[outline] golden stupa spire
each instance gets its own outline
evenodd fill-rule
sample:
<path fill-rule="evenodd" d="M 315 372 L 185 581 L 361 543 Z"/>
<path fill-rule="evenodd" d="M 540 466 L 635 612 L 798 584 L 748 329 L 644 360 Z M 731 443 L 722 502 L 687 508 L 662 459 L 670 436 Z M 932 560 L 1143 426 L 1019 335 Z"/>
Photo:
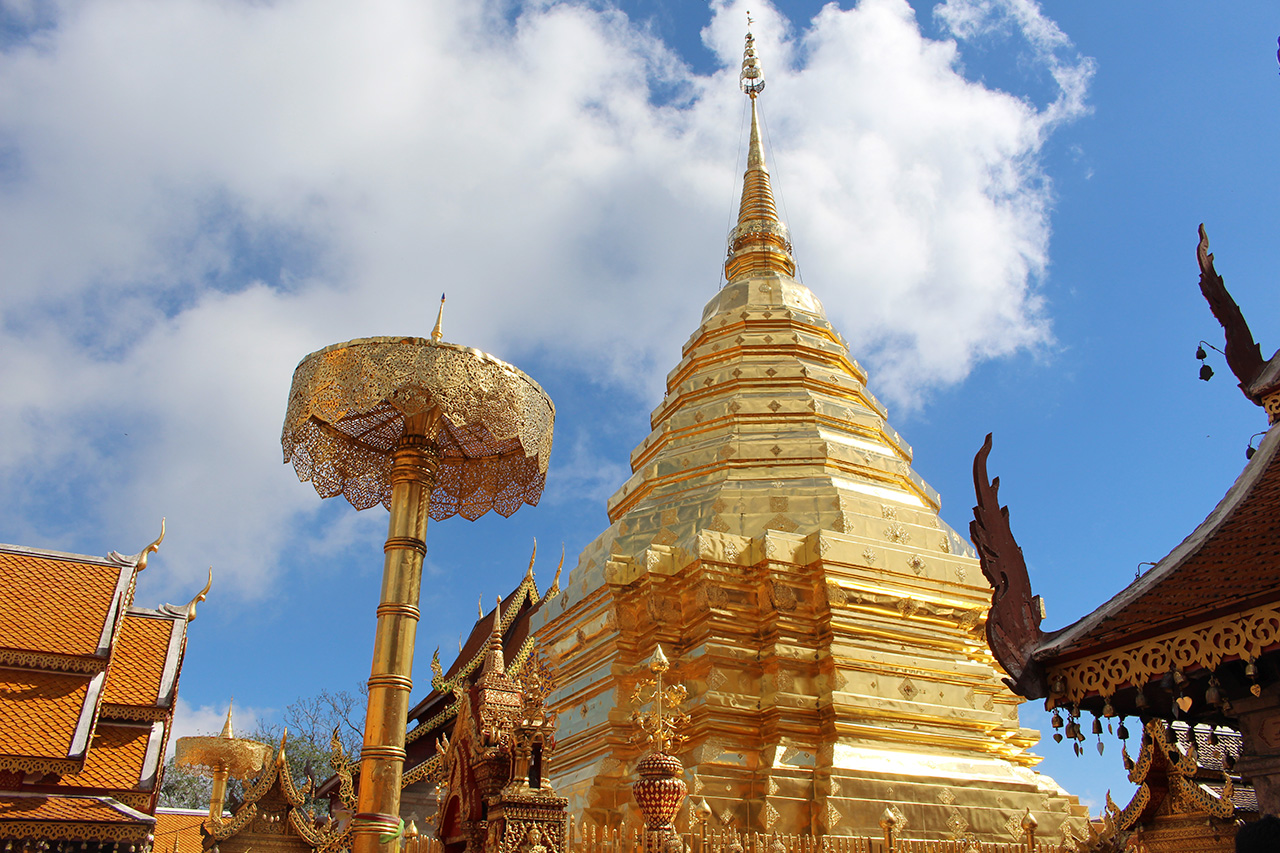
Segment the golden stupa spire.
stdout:
<path fill-rule="evenodd" d="M 493 623 L 484 668 L 486 675 L 502 675 L 505 670 L 505 665 L 502 641 L 503 628 L 502 623 L 502 599 L 499 595 L 493 615 Z"/>
<path fill-rule="evenodd" d="M 778 217 L 766 164 L 756 100 L 765 87 L 764 76 L 755 50 L 753 34 L 747 31 L 740 81 L 741 90 L 750 97 L 751 117 L 750 140 L 738 222 L 729 235 L 729 247 L 725 270 L 726 281 L 731 281 L 756 275 L 778 273 L 791 276 L 796 272 L 788 230 Z"/>

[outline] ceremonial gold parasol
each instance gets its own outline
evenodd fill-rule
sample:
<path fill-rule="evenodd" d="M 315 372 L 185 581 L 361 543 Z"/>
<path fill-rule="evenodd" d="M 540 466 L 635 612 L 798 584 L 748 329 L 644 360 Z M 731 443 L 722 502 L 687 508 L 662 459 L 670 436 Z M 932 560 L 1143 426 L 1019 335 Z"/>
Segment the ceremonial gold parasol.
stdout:
<path fill-rule="evenodd" d="M 251 740 L 235 738 L 232 723 L 232 711 L 230 705 L 221 735 L 184 737 L 178 739 L 175 754 L 175 765 L 199 774 L 211 777 L 213 781 L 209 816 L 216 824 L 221 822 L 227 782 L 230 778 L 243 780 L 255 775 L 263 766 L 269 752 L 267 745 Z"/>
<path fill-rule="evenodd" d="M 554 405 L 542 389 L 521 371 L 481 351 L 443 342 L 439 317 L 430 339 L 410 337 L 363 338 L 328 347 L 303 358 L 295 372 L 282 435 L 284 460 L 292 463 L 301 481 L 311 481 L 322 498 L 342 494 L 358 510 L 381 503 L 391 511 L 360 768 L 358 811 L 352 823 L 354 853 L 372 853 L 380 847 L 379 836 L 397 833 L 404 744 L 427 517 L 442 520 L 457 514 L 474 520 L 492 508 L 507 517 L 524 504 L 536 505 L 544 487 L 554 423 Z"/>

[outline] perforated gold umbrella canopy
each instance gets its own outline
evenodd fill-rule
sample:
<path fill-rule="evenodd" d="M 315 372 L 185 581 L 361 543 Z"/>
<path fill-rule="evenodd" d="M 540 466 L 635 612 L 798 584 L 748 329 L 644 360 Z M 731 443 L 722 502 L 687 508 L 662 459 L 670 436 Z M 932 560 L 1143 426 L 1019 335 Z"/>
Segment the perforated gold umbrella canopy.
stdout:
<path fill-rule="evenodd" d="M 342 494 L 358 511 L 376 504 L 390 507 L 390 452 L 404 432 L 404 418 L 438 409 L 441 416 L 434 440 L 441 456 L 431 499 L 430 514 L 437 522 L 457 514 L 473 520 L 491 509 L 506 517 L 526 503 L 537 504 L 546 481 L 556 407 L 538 384 L 512 366 L 478 350 L 423 338 L 359 338 L 313 352 L 298 364 L 280 439 L 285 457 L 303 482 L 310 480 L 322 498 Z"/>
<path fill-rule="evenodd" d="M 198 774 L 209 776 L 219 771 L 227 773 L 230 778 L 245 779 L 261 770 L 269 753 L 268 745 L 254 741 L 224 736 L 193 736 L 178 739 L 175 754 L 176 764 Z"/>
<path fill-rule="evenodd" d="M 493 508 L 506 517 L 525 504 L 536 505 L 544 488 L 555 415 L 554 404 L 537 383 L 512 366 L 478 350 L 416 337 L 380 337 L 359 339 L 327 347 L 304 358 L 296 368 L 282 434 L 282 451 L 302 481 L 311 481 L 322 498 L 342 494 L 358 510 L 380 503 L 390 508 L 391 451 L 404 432 L 406 418 L 438 409 L 441 415 L 435 440 L 440 458 L 430 502 L 430 518 L 440 521 L 456 514 L 473 520 Z"/>

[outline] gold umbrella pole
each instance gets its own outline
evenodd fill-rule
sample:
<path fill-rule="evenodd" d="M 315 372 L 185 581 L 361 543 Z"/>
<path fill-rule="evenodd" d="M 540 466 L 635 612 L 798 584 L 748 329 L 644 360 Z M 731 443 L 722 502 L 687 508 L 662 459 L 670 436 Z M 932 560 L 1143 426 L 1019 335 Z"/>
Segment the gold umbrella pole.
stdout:
<path fill-rule="evenodd" d="M 209 815 L 210 819 L 216 823 L 221 823 L 227 785 L 229 777 L 229 768 L 225 765 L 217 765 L 212 772 L 212 784 Z"/>
<path fill-rule="evenodd" d="M 384 847 L 378 836 L 398 831 L 407 714 L 412 684 L 411 675 L 416 629 L 421 614 L 418 608 L 428 514 L 439 461 L 438 450 L 433 441 L 440 417 L 438 409 L 406 418 L 405 431 L 392 452 L 390 518 L 385 548 L 384 571 L 377 623 L 360 768 L 358 811 L 352 822 L 352 853 L 378 853 Z"/>

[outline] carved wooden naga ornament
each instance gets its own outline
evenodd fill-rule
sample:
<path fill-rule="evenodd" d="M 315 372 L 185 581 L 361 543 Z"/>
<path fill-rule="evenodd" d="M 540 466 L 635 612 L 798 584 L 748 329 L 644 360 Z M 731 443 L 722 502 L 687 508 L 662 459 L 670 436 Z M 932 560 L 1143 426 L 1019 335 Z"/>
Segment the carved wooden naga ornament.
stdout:
<path fill-rule="evenodd" d="M 1034 662 L 1033 654 L 1046 634 L 1040 629 L 1042 613 L 1039 597 L 1033 595 L 1023 554 L 1011 531 L 1007 506 L 1000 508 L 998 496 L 999 478 L 988 480 L 987 459 L 992 447 L 992 435 L 988 434 L 974 461 L 974 480 L 977 504 L 974 508 L 974 520 L 970 524 L 970 536 L 979 556 L 983 573 L 994 588 L 986 626 L 988 645 L 999 663 L 1009 675 L 1004 681 L 1018 694 L 1031 699 L 1043 698 L 1047 693 L 1043 670 Z"/>
<path fill-rule="evenodd" d="M 1212 312 L 1224 329 L 1226 342 L 1224 353 L 1229 366 L 1239 381 L 1241 389 L 1256 403 L 1261 404 L 1254 396 L 1251 386 L 1258 377 L 1265 363 L 1259 346 L 1256 342 L 1239 306 L 1227 291 L 1223 279 L 1215 270 L 1213 253 L 1208 252 L 1208 239 L 1203 223 L 1198 230 L 1197 260 L 1200 268 L 1200 289 Z"/>

